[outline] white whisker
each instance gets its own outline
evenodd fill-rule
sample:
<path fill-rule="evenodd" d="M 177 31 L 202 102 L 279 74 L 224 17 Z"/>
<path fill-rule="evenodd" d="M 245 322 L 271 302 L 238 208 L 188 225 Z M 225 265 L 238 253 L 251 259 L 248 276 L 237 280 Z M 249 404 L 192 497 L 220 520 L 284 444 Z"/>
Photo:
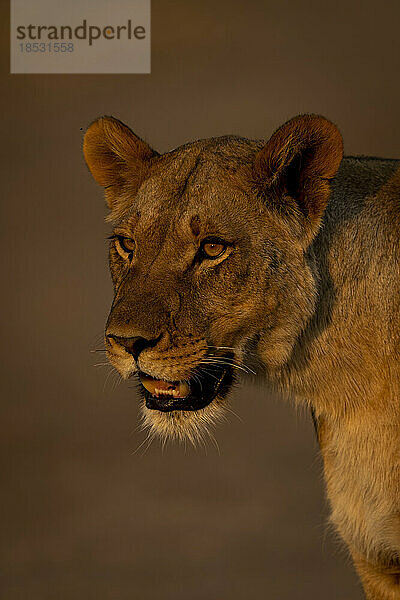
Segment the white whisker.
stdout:
<path fill-rule="evenodd" d="M 200 364 L 205 364 L 203 363 L 219 365 L 228 366 L 239 369 L 248 374 L 252 374 L 256 375 L 256 373 L 246 365 L 243 366 L 238 364 L 234 362 L 226 361 L 228 360 L 218 358 L 210 357 L 206 357 L 200 361 Z"/>

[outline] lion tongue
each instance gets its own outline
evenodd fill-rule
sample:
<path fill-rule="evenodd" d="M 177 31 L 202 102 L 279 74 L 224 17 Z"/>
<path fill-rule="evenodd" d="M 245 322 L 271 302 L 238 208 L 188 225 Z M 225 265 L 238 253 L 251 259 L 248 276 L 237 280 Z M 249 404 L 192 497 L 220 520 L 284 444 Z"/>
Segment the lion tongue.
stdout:
<path fill-rule="evenodd" d="M 176 398 L 184 398 L 189 395 L 190 389 L 189 384 L 184 381 L 173 383 L 153 378 L 142 373 L 140 375 L 140 380 L 143 386 L 154 396 L 162 396 Z"/>

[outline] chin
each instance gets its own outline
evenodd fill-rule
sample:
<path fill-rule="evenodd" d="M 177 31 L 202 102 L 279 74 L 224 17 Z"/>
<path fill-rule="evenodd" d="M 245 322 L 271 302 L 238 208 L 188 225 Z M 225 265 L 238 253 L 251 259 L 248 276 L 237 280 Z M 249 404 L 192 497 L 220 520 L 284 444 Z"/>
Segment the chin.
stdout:
<path fill-rule="evenodd" d="M 164 439 L 172 439 L 180 441 L 189 441 L 194 445 L 206 436 L 210 435 L 210 430 L 213 425 L 224 419 L 228 398 L 228 394 L 225 396 L 218 395 L 212 402 L 202 409 L 186 411 L 184 410 L 176 410 L 165 412 L 147 408 L 145 402 L 142 407 L 143 415 L 143 428 L 149 429 L 151 436 L 158 436 Z"/>

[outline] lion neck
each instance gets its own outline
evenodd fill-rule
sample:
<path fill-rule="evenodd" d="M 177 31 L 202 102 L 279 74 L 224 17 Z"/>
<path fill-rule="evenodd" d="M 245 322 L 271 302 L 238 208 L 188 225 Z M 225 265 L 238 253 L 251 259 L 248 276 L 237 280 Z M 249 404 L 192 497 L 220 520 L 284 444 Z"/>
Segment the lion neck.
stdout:
<path fill-rule="evenodd" d="M 333 183 L 332 192 L 320 231 L 307 251 L 306 259 L 314 276 L 316 295 L 313 313 L 295 340 L 288 360 L 278 367 L 266 365 L 266 376 L 281 389 L 312 405 L 316 413 L 337 416 L 352 408 L 359 408 L 361 402 L 370 406 L 383 401 L 382 374 L 391 369 L 395 342 L 390 324 L 397 293 L 391 284 L 398 269 L 391 233 L 397 226 L 390 211 L 396 211 L 390 186 L 400 184 L 400 161 L 346 156 Z M 371 349 L 383 348 L 378 357 Z"/>

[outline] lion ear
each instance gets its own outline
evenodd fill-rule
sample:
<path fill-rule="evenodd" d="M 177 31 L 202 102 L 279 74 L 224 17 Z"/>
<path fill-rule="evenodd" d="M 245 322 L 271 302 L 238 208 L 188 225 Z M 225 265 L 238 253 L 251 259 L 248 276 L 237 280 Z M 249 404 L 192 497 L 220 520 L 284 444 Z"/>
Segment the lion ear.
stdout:
<path fill-rule="evenodd" d="M 144 180 L 151 160 L 157 153 L 145 142 L 133 133 L 131 129 L 116 118 L 109 116 L 103 116 L 94 121 L 88 128 L 84 137 L 83 146 L 83 152 L 88 167 L 96 182 L 104 188 L 114 188 L 115 193 L 128 181 L 131 188 L 137 186 Z M 114 193 L 106 193 L 106 198 L 110 208 L 113 208 Z"/>
<path fill-rule="evenodd" d="M 343 156 L 343 143 L 341 134 L 335 125 L 324 117 L 317 115 L 307 114 L 295 117 L 280 127 L 256 156 L 254 166 L 256 184 L 262 191 L 271 207 L 290 217 L 296 216 L 300 220 L 303 238 L 307 244 L 311 241 L 319 226 L 329 198 L 331 181 L 337 172 Z"/>

